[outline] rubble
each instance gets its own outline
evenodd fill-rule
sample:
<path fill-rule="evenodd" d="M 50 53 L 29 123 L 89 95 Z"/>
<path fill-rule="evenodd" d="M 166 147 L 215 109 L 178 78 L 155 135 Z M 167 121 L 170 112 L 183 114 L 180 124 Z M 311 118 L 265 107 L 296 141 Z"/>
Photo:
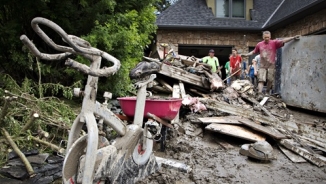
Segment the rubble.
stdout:
<path fill-rule="evenodd" d="M 255 87 L 251 84 L 249 80 L 236 80 L 229 86 L 225 86 L 223 81 L 218 75 L 212 74 L 205 64 L 198 62 L 198 58 L 186 56 L 175 56 L 159 59 L 144 57 L 147 61 L 154 62 L 160 65 L 160 69 L 156 73 L 158 76 L 158 85 L 166 91 L 173 91 L 173 97 L 178 97 L 183 99 L 181 111 L 183 111 L 178 117 L 180 121 L 177 128 L 187 135 L 193 137 L 207 133 L 204 131 L 198 131 L 198 125 L 202 125 L 202 129 L 216 132 L 220 134 L 227 134 L 250 142 L 254 142 L 264 140 L 269 141 L 271 140 L 283 145 L 282 152 L 296 162 L 303 162 L 302 158 L 318 166 L 323 166 L 326 162 L 326 145 L 325 128 L 320 128 L 323 123 L 318 122 L 311 125 L 294 121 L 287 107 L 278 94 L 266 95 L 261 99 L 257 93 Z M 150 90 L 157 95 L 161 93 L 154 86 Z M 228 143 L 221 141 L 220 145 L 224 144 L 226 149 L 232 148 L 232 145 L 228 146 Z M 196 129 L 189 129 L 189 123 L 196 125 Z M 183 83 L 182 88 L 178 83 Z M 292 152 L 296 153 L 295 157 Z"/>

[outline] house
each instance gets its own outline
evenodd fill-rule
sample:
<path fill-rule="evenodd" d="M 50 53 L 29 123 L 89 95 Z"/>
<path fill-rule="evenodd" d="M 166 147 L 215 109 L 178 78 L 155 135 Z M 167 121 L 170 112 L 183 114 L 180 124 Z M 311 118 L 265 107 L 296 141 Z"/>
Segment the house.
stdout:
<path fill-rule="evenodd" d="M 215 49 L 215 54 L 219 59 L 221 64 L 224 64 L 228 59 L 232 47 L 236 47 L 239 53 L 246 53 L 252 50 L 257 43 L 262 40 L 262 31 L 267 30 L 272 31 L 272 38 L 279 38 L 298 35 L 326 34 L 326 0 L 179 0 L 158 16 L 156 23 L 158 27 L 156 43 L 158 47 L 162 43 L 168 43 L 178 54 L 187 55 L 193 55 L 197 57 L 201 57 L 206 56 L 211 48 Z"/>
<path fill-rule="evenodd" d="M 158 27 L 157 33 L 156 44 L 157 48 L 162 51 L 161 43 L 168 43 L 176 53 L 183 55 L 194 56 L 200 58 L 208 55 L 209 49 L 213 48 L 222 66 L 227 62 L 232 47 L 236 47 L 239 53 L 246 53 L 254 49 L 255 45 L 262 40 L 262 31 L 269 30 L 272 34 L 272 39 L 281 38 L 298 35 L 302 35 L 301 41 L 288 43 L 283 48 L 278 50 L 278 55 L 276 63 L 276 70 L 274 92 L 279 93 L 286 104 L 315 111 L 326 112 L 326 103 L 325 95 L 326 87 L 325 83 L 326 75 L 325 59 L 326 45 L 326 0 L 178 0 L 175 4 L 171 6 L 158 16 L 156 23 Z M 250 63 L 252 59 L 252 57 L 242 59 Z"/>

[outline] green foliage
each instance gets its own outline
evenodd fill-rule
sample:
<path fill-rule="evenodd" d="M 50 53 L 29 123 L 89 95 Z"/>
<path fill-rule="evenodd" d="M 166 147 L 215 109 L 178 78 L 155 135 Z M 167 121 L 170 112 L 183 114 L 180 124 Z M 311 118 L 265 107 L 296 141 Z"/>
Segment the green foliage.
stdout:
<path fill-rule="evenodd" d="M 14 0 L 9 1 L 3 1 L 0 10 L 0 51 L 1 66 L 4 72 L 10 75 L 20 84 L 26 76 L 33 81 L 37 81 L 38 77 L 37 62 L 27 51 L 19 39 L 21 34 L 26 34 L 41 52 L 52 54 L 57 52 L 45 44 L 31 28 L 30 21 L 35 17 L 42 17 L 50 19 L 61 27 L 69 34 L 81 36 L 90 42 L 93 46 L 109 53 L 117 58 L 121 61 L 122 65 L 121 69 L 117 75 L 104 79 L 100 79 L 99 92 L 110 91 L 117 96 L 126 95 L 130 87 L 130 81 L 128 75 L 129 71 L 140 61 L 145 47 L 149 44 L 156 29 L 155 22 L 154 5 L 158 0 L 145 0 L 141 1 L 131 0 L 123 0 L 119 1 L 113 0 L 85 0 L 77 1 L 69 0 L 65 1 L 55 0 L 28 0 L 24 1 Z M 42 80 L 43 83 L 60 83 L 66 86 L 71 86 L 75 81 L 86 80 L 86 76 L 78 71 L 68 68 L 64 65 L 64 61 L 42 61 L 41 59 L 39 66 L 41 70 Z M 42 28 L 56 44 L 65 45 L 57 33 L 43 26 Z M 75 59 L 83 63 L 89 63 L 86 59 L 82 59 L 79 56 Z M 103 66 L 111 66 L 109 62 L 103 61 Z"/>
<path fill-rule="evenodd" d="M 154 12 L 156 0 L 123 0 L 119 1 L 113 0 L 82 0 L 78 1 L 68 0 L 64 1 L 58 0 L 27 0 L 23 1 L 17 0 L 3 0 L 0 4 L 0 81 L 0 96 L 15 96 L 19 98 L 10 102 L 7 114 L 2 120 L 2 124 L 13 137 L 19 136 L 22 126 L 26 123 L 32 111 L 40 113 L 40 118 L 32 128 L 30 132 L 35 132 L 35 126 L 39 125 L 45 130 L 56 135 L 60 135 L 63 140 L 67 133 L 61 129 L 68 129 L 76 115 L 71 105 L 62 99 L 72 99 L 72 87 L 81 87 L 86 81 L 86 75 L 65 66 L 65 61 L 37 61 L 23 45 L 19 38 L 23 34 L 28 36 L 42 53 L 53 54 L 59 52 L 46 45 L 32 29 L 31 20 L 36 17 L 43 17 L 51 20 L 56 23 L 69 34 L 75 35 L 83 38 L 90 42 L 92 46 L 107 52 L 121 61 L 121 67 L 116 75 L 105 78 L 100 78 L 98 92 L 109 91 L 116 96 L 124 96 L 133 89 L 129 77 L 129 72 L 142 58 L 145 47 L 150 44 L 156 29 Z M 56 44 L 66 45 L 58 34 L 44 26 L 40 26 Z M 80 56 L 72 56 L 76 60 L 87 65 L 91 62 Z M 111 66 L 111 62 L 102 60 L 102 66 Z M 3 111 L 4 98 L 0 102 L 0 111 Z M 21 140 L 27 144 L 30 144 L 29 140 Z M 15 141 L 20 140 L 18 137 Z"/>
<path fill-rule="evenodd" d="M 100 91 L 108 90 L 117 96 L 126 96 L 131 89 L 131 82 L 129 78 L 129 72 L 142 58 L 145 46 L 150 44 L 152 38 L 151 35 L 156 30 L 156 26 L 154 25 L 155 17 L 153 13 L 155 9 L 154 6 L 149 6 L 146 4 L 138 4 L 137 7 L 138 11 L 134 9 L 122 11 L 116 10 L 114 16 L 108 18 L 105 24 L 101 24 L 97 20 L 95 27 L 84 39 L 88 40 L 92 45 L 105 51 L 119 59 L 121 63 L 121 67 L 119 71 L 116 75 L 109 77 L 109 79 L 100 79 L 99 90 Z M 118 7 L 122 7 L 123 1 L 119 1 Z M 110 65 L 105 60 L 102 65 Z M 133 3 L 128 1 L 126 1 L 126 6 Z"/>
<path fill-rule="evenodd" d="M 42 88 L 44 93 L 39 96 L 44 96 L 43 98 L 39 98 L 34 95 L 39 92 L 38 87 L 32 80 L 25 78 L 20 87 L 9 75 L 5 75 L 0 78 L 0 83 L 4 84 L 3 88 L 1 88 L 0 93 L 1 96 L 14 96 L 18 97 L 17 100 L 11 101 L 9 111 L 4 118 L 5 125 L 8 125 L 8 132 L 11 132 L 15 134 L 19 133 L 19 129 L 26 123 L 26 118 L 28 119 L 31 112 L 36 112 L 40 114 L 41 120 L 48 121 L 51 122 L 45 122 L 45 124 L 49 123 L 55 126 L 56 125 L 60 126 L 63 125 L 69 127 L 76 116 L 76 114 L 71 107 L 62 100 L 52 96 L 61 93 L 67 98 L 70 99 L 72 98 L 72 87 L 66 87 L 60 84 L 42 84 Z M 80 82 L 74 83 L 74 87 L 80 87 Z"/>
<path fill-rule="evenodd" d="M 0 122 L 0 126 L 7 130 L 19 148 L 35 148 L 34 142 L 26 138 L 26 136 L 37 133 L 39 125 L 44 131 L 51 133 L 49 134 L 55 136 L 50 140 L 59 145 L 59 140 L 67 139 L 68 133 L 67 129 L 70 127 L 77 115 L 73 109 L 71 104 L 66 104 L 64 100 L 52 96 L 55 95 L 62 94 L 67 98 L 72 99 L 72 87 L 80 87 L 80 82 L 74 83 L 74 86 L 66 87 L 60 84 L 54 84 L 48 83 L 42 84 L 41 92 L 39 89 L 39 84 L 35 83 L 31 79 L 25 78 L 19 86 L 13 78 L 8 75 L 2 75 L 0 78 L 0 82 L 1 86 L 0 91 L 1 100 L 0 109 L 1 118 Z M 30 119 L 32 114 L 36 112 L 39 114 L 39 118 L 33 121 L 32 125 L 27 132 L 21 132 L 22 129 Z M 6 152 L 0 152 L 0 166 L 4 163 Z M 7 109 L 5 111 L 5 97 L 12 97 L 11 102 L 6 99 Z M 37 93 L 42 92 L 42 95 Z M 41 98 L 36 96 L 43 96 Z M 41 146 L 40 149 L 44 149 Z"/>

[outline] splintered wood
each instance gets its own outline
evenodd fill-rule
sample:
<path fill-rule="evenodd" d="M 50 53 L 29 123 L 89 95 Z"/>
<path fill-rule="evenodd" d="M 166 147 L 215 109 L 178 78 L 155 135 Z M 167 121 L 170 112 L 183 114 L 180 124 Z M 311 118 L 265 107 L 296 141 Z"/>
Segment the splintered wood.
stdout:
<path fill-rule="evenodd" d="M 202 87 L 200 88 L 208 89 L 207 87 L 203 86 L 202 80 L 200 76 L 190 73 L 182 69 L 177 67 L 171 66 L 164 64 L 161 65 L 161 69 L 158 73 L 175 79 L 197 86 Z"/>
<path fill-rule="evenodd" d="M 312 153 L 305 149 L 301 147 L 292 140 L 290 139 L 282 139 L 279 143 L 288 149 L 300 155 L 312 163 L 320 167 L 324 166 L 326 163 L 326 157 L 324 157 L 320 155 Z"/>
<path fill-rule="evenodd" d="M 304 158 L 299 155 L 298 155 L 295 153 L 280 145 L 278 146 L 280 149 L 286 156 L 287 157 L 293 162 L 298 163 L 307 162 Z"/>
<path fill-rule="evenodd" d="M 281 139 L 288 138 L 283 134 L 281 133 L 276 130 L 273 130 L 269 128 L 253 122 L 252 121 L 243 119 L 244 120 L 239 120 L 241 123 L 252 128 L 253 129 L 268 135 L 276 139 Z"/>
<path fill-rule="evenodd" d="M 202 123 L 207 124 L 213 123 L 224 124 L 239 124 L 237 125 L 242 124 L 238 121 L 242 119 L 243 118 L 236 116 L 221 116 L 219 117 L 210 117 L 198 118 Z"/>

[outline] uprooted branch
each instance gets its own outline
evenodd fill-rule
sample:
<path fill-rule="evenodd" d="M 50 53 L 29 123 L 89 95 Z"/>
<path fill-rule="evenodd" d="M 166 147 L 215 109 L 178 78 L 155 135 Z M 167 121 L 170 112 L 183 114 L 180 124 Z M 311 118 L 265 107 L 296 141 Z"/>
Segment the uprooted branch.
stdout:
<path fill-rule="evenodd" d="M 51 143 L 40 139 L 36 137 L 32 136 L 31 135 L 32 140 L 33 140 L 39 143 L 49 147 L 53 150 L 59 152 L 57 153 L 63 154 L 65 151 L 65 149 Z"/>
<path fill-rule="evenodd" d="M 35 120 L 35 119 L 39 118 L 39 114 L 35 112 L 31 113 L 31 114 L 28 121 L 27 122 L 23 128 L 21 132 L 24 132 L 28 130 Z"/>
<path fill-rule="evenodd" d="M 24 164 L 28 172 L 30 177 L 33 177 L 35 174 L 33 169 L 30 163 L 25 156 L 20 150 L 16 144 L 12 139 L 8 132 L 3 128 L 2 129 L 2 133 L 5 137 L 8 142 L 13 149 L 20 158 Z"/>
<path fill-rule="evenodd" d="M 39 124 L 38 128 L 37 133 L 38 131 L 38 135 L 40 138 L 45 137 L 43 138 L 48 138 L 49 137 L 49 133 L 43 130 Z"/>

